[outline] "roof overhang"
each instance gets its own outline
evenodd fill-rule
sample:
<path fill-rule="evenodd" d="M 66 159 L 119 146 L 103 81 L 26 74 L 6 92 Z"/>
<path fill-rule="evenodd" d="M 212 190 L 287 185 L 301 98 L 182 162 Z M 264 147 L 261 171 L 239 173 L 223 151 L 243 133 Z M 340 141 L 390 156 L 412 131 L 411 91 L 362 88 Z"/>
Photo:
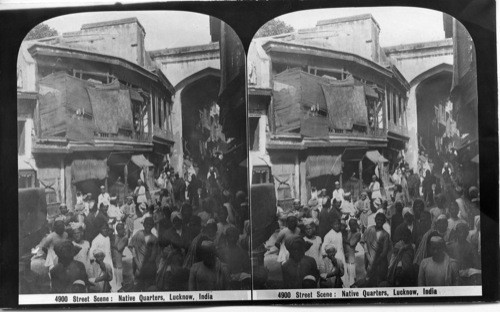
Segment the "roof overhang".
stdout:
<path fill-rule="evenodd" d="M 146 79 L 153 82 L 163 85 L 169 92 L 174 93 L 174 89 L 172 85 L 164 75 L 157 72 L 159 71 L 152 72 L 137 64 L 128 60 L 118 57 L 106 54 L 67 47 L 38 43 L 34 43 L 28 50 L 31 55 L 36 59 L 42 57 L 62 58 L 79 60 L 85 62 L 92 62 L 104 64 L 113 68 L 124 70 L 132 74 L 137 75 L 142 79 Z"/>
<path fill-rule="evenodd" d="M 295 42 L 290 42 L 275 40 L 271 40 L 263 44 L 263 48 L 268 54 L 277 53 L 281 53 L 297 55 L 305 55 L 338 60 L 355 64 L 359 66 L 362 66 L 390 80 L 397 81 L 403 89 L 409 90 L 409 84 L 397 68 L 391 65 L 387 68 L 375 62 L 355 54 L 330 49 L 313 45 Z"/>
<path fill-rule="evenodd" d="M 291 134 L 285 135 L 274 135 L 268 141 L 266 147 L 269 150 L 306 150 L 310 148 L 348 147 L 367 148 L 386 147 L 388 140 L 383 137 L 361 136 L 353 136 L 331 135 L 327 138 L 323 139 L 316 139 L 302 138 L 299 134 L 295 135 Z"/>
<path fill-rule="evenodd" d="M 249 87 L 248 90 L 249 95 L 266 96 L 271 96 L 272 94 L 272 89 L 270 88 L 261 88 Z"/>

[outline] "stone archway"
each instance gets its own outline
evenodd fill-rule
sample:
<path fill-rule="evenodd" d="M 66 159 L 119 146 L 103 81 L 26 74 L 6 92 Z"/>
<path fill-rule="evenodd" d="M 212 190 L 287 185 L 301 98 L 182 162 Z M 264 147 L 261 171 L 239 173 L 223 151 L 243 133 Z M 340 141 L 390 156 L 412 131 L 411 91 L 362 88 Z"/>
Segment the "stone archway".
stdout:
<path fill-rule="evenodd" d="M 181 88 L 178 90 L 182 112 L 181 116 L 182 124 L 182 137 L 181 142 L 184 156 L 189 156 L 202 175 L 206 173 L 210 161 L 213 155 L 214 151 L 221 150 L 225 144 L 225 138 L 222 132 L 219 122 L 219 112 L 217 102 L 220 86 L 220 79 L 218 73 L 209 69 L 205 69 L 185 79 L 178 84 Z"/>
<path fill-rule="evenodd" d="M 447 63 L 443 63 L 429 69 L 415 77 L 410 83 L 410 91 L 408 105 L 408 124 L 410 139 L 406 159 L 412 168 L 417 168 L 419 150 L 423 146 L 431 156 L 436 153 L 435 138 L 438 135 L 442 135 L 442 131 L 447 127 L 443 124 L 439 125 L 439 121 L 435 119 L 435 108 L 445 104 L 449 99 L 453 73 L 453 66 Z"/>

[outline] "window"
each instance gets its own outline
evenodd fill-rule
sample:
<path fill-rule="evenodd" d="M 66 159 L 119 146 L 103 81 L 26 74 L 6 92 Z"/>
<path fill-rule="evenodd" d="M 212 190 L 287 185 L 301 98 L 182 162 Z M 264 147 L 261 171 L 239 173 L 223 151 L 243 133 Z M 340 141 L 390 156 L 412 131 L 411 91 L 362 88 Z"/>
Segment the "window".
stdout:
<path fill-rule="evenodd" d="M 157 112 L 156 98 L 152 93 L 151 95 L 152 113 L 152 124 L 154 125 L 156 124 Z"/>
<path fill-rule="evenodd" d="M 22 189 L 23 188 L 32 188 L 37 186 L 36 179 L 36 172 L 33 170 L 20 170 L 18 173 L 18 188 Z"/>
<path fill-rule="evenodd" d="M 19 156 L 25 155 L 25 145 L 26 129 L 25 124 L 26 126 L 26 121 L 24 120 L 18 120 L 17 123 L 18 128 L 17 129 L 17 137 L 18 155 L 21 155 Z"/>
<path fill-rule="evenodd" d="M 254 166 L 252 171 L 252 184 L 258 184 L 271 183 L 270 177 L 270 167 L 264 166 Z"/>
<path fill-rule="evenodd" d="M 259 117 L 250 117 L 249 120 L 250 134 L 250 138 L 249 142 L 251 151 L 258 151 L 259 149 L 259 136 L 260 132 L 259 125 Z"/>
<path fill-rule="evenodd" d="M 164 121 L 164 112 L 165 114 L 163 103 L 164 105 L 163 100 L 162 98 L 158 98 L 159 114 L 159 120 L 158 127 L 161 127 L 159 128 L 164 129 L 163 125 Z"/>
<path fill-rule="evenodd" d="M 55 190 L 51 188 L 47 188 L 45 189 L 46 201 L 47 205 L 53 204 L 57 204 L 59 203 L 58 196 Z"/>
<path fill-rule="evenodd" d="M 162 99 L 162 103 L 163 117 L 162 129 L 167 130 L 168 130 L 168 104 L 166 100 L 167 99 Z"/>

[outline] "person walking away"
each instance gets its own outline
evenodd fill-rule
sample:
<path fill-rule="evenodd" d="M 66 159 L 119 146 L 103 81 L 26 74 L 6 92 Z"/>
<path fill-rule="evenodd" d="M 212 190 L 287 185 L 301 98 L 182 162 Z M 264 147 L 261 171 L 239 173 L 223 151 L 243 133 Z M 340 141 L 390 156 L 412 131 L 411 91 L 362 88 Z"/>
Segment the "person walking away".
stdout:
<path fill-rule="evenodd" d="M 409 199 L 411 200 L 420 197 L 420 178 L 418 174 L 414 172 L 412 168 L 409 172 L 408 181 L 408 189 L 410 198 Z"/>
<path fill-rule="evenodd" d="M 173 190 L 174 200 L 176 205 L 179 206 L 185 201 L 185 195 L 186 187 L 184 179 L 179 176 L 179 173 L 175 173 L 175 178 L 173 186 Z"/>
<path fill-rule="evenodd" d="M 401 183 L 402 191 L 404 195 L 404 199 L 403 204 L 407 205 L 406 204 L 410 201 L 409 189 L 408 182 L 408 174 L 403 167 L 401 179 Z"/>
<path fill-rule="evenodd" d="M 427 170 L 425 174 L 424 181 L 423 179 L 422 185 L 424 198 L 423 198 L 425 203 L 429 206 L 433 206 L 434 205 L 434 201 L 433 197 L 434 197 L 432 186 L 432 185 L 437 183 L 436 182 L 434 175 L 432 175 L 430 170 Z"/>
<path fill-rule="evenodd" d="M 395 213 L 392 217 L 390 227 L 391 225 L 391 232 L 390 232 L 393 243 L 396 243 L 395 233 L 398 226 L 404 222 L 404 219 L 402 214 L 403 212 L 403 207 L 404 209 L 403 203 L 399 202 L 394 203 L 395 209 Z"/>

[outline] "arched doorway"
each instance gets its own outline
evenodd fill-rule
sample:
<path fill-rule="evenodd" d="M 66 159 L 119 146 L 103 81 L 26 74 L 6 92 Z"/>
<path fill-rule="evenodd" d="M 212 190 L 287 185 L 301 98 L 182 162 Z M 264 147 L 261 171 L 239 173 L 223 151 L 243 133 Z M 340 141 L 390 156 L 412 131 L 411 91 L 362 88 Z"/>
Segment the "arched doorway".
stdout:
<path fill-rule="evenodd" d="M 223 153 L 226 145 L 226 140 L 222 132 L 222 128 L 219 122 L 219 107 L 217 102 L 220 85 L 220 80 L 219 76 L 211 72 L 205 72 L 205 75 L 198 75 L 186 83 L 181 81 L 184 86 L 181 93 L 182 113 L 182 140 L 184 156 L 190 159 L 199 176 L 206 175 L 209 165 L 213 164 L 214 159 L 218 153 Z"/>
<path fill-rule="evenodd" d="M 451 112 L 452 106 L 449 100 L 452 80 L 452 66 L 448 64 L 441 64 L 421 74 L 412 81 L 412 84 L 417 84 L 415 95 L 416 99 L 417 127 L 418 153 L 422 153 L 430 158 L 438 168 L 441 166 L 442 159 L 441 155 L 445 152 L 447 142 L 446 137 L 450 129 Z"/>

